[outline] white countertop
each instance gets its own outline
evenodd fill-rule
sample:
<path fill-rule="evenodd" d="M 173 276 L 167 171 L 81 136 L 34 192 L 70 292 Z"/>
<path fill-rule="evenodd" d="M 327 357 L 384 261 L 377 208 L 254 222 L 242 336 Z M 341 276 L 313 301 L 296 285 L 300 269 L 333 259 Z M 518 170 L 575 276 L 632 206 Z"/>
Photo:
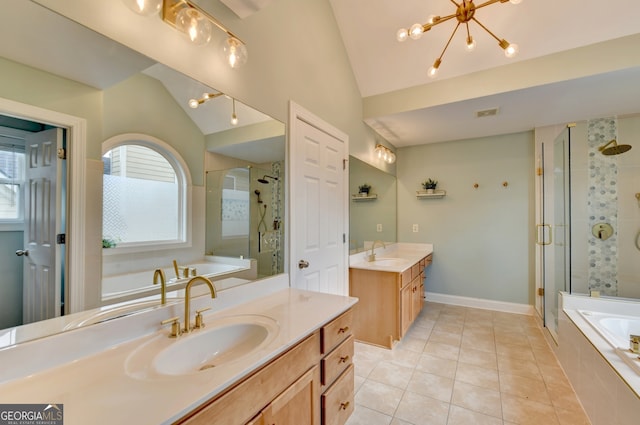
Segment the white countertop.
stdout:
<path fill-rule="evenodd" d="M 107 424 L 154 424 L 172 423 L 221 392 L 240 379 L 278 356 L 326 323 L 350 308 L 358 301 L 354 298 L 292 289 L 283 289 L 272 294 L 205 316 L 207 326 L 215 326 L 216 319 L 233 315 L 264 315 L 277 321 L 279 328 L 277 336 L 266 345 L 240 362 L 226 364 L 194 374 L 179 376 L 157 376 L 153 378 L 140 379 L 130 376 L 125 369 L 127 359 L 131 353 L 143 343 L 161 334 L 168 335 L 168 328 L 115 345 L 104 351 L 50 368 L 0 385 L 0 399 L 4 403 L 55 403 L 64 405 L 64 425 Z M 197 330 L 186 336 L 181 336 L 178 340 L 195 335 Z"/>
<path fill-rule="evenodd" d="M 352 268 L 399 273 L 403 272 L 426 256 L 433 253 L 433 244 L 406 243 L 389 244 L 385 247 L 377 245 L 375 249 L 376 257 L 376 261 L 371 262 L 367 261 L 367 257 L 371 253 L 370 249 L 366 251 L 350 255 L 349 260 L 349 267 Z"/>

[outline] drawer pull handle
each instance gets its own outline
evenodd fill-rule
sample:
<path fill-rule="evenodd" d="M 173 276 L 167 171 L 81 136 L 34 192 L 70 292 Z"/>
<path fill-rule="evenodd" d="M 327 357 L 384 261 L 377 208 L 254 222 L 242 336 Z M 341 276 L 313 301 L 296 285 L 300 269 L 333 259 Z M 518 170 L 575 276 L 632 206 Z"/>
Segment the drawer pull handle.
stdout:
<path fill-rule="evenodd" d="M 338 334 L 339 333 L 346 333 L 349 329 L 349 327 L 347 326 L 345 327 L 343 327 L 339 328 Z"/>
<path fill-rule="evenodd" d="M 340 357 L 339 363 L 346 363 L 349 359 L 349 355 L 345 355 L 347 356 Z"/>
<path fill-rule="evenodd" d="M 351 402 L 347 401 L 340 404 L 340 410 L 346 410 L 350 404 L 350 403 Z"/>

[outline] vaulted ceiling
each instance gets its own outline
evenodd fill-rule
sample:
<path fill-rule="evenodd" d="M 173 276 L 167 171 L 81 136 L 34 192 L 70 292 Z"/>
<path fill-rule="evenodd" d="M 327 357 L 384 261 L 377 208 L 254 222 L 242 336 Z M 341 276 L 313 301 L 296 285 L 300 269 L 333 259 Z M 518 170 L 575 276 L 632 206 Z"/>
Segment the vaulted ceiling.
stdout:
<path fill-rule="evenodd" d="M 640 109 L 640 28 L 637 17 L 640 13 L 640 3 L 635 0 L 608 0 L 604 2 L 577 0 L 523 0 L 520 4 L 498 3 L 477 10 L 475 17 L 500 38 L 519 44 L 520 52 L 516 58 L 507 59 L 496 41 L 475 23 L 470 24 L 471 35 L 477 40 L 477 47 L 471 54 L 465 51 L 466 30 L 461 25 L 444 56 L 436 80 L 427 77 L 427 71 L 441 52 L 455 27 L 455 19 L 432 28 L 418 40 L 396 41 L 396 33 L 399 28 L 427 22 L 429 15 L 445 16 L 455 12 L 454 0 L 330 0 L 364 103 L 365 121 L 396 147 L 524 131 L 542 126 L 582 120 L 594 117 L 638 113 Z M 476 111 L 497 108 L 497 115 L 483 118 L 476 118 Z"/>

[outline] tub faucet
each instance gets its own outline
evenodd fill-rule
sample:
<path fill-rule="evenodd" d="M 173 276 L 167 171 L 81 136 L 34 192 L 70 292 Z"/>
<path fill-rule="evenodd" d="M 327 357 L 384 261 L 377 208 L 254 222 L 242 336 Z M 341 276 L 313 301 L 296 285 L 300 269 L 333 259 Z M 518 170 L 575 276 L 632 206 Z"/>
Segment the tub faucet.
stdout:
<path fill-rule="evenodd" d="M 371 255 L 370 253 L 367 257 L 367 261 L 370 262 L 371 262 L 375 261 L 376 255 L 374 250 L 377 243 L 378 243 L 382 244 L 383 248 L 386 248 L 386 246 L 384 242 L 380 240 L 375 240 L 372 245 L 371 248 Z"/>
<path fill-rule="evenodd" d="M 164 272 L 162 269 L 157 269 L 154 271 L 153 280 L 153 285 L 158 284 L 158 279 L 159 277 L 161 288 L 161 305 L 165 305 L 166 303 L 166 280 Z"/>
<path fill-rule="evenodd" d="M 217 294 L 214 284 L 207 278 L 203 276 L 196 276 L 189 280 L 185 288 L 185 302 L 184 306 L 185 312 L 185 323 L 183 333 L 187 333 L 191 331 L 190 316 L 190 296 L 191 286 L 198 281 L 202 281 L 209 287 L 211 294 L 212 299 L 216 298 Z"/>

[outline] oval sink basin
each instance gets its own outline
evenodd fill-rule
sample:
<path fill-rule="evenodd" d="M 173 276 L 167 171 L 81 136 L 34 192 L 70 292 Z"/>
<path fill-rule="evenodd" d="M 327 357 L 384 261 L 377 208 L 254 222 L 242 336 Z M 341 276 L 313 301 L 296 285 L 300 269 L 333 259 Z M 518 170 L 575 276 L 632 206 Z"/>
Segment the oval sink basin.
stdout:
<path fill-rule="evenodd" d="M 175 339 L 169 338 L 167 332 L 156 336 L 134 351 L 127 360 L 126 369 L 128 374 L 137 378 L 149 378 L 155 376 L 178 376 L 201 373 L 205 371 L 215 371 L 216 367 L 239 361 L 256 352 L 273 340 L 278 335 L 279 327 L 276 321 L 266 316 L 252 315 L 242 315 L 213 319 L 205 328 L 194 330 Z"/>
<path fill-rule="evenodd" d="M 380 258 L 371 263 L 376 266 L 389 266 L 387 267 L 402 266 L 408 264 L 409 262 L 408 260 L 401 258 Z"/>
<path fill-rule="evenodd" d="M 64 329 L 67 330 L 79 327 L 103 322 L 132 314 L 147 309 L 161 306 L 160 301 L 158 300 L 151 300 L 147 301 L 140 301 L 132 302 L 120 305 L 110 306 L 106 306 L 96 310 L 84 313 L 78 313 L 76 318 L 67 323 Z M 168 305 L 177 303 L 181 300 L 176 299 L 172 300 L 170 299 L 165 303 Z"/>

